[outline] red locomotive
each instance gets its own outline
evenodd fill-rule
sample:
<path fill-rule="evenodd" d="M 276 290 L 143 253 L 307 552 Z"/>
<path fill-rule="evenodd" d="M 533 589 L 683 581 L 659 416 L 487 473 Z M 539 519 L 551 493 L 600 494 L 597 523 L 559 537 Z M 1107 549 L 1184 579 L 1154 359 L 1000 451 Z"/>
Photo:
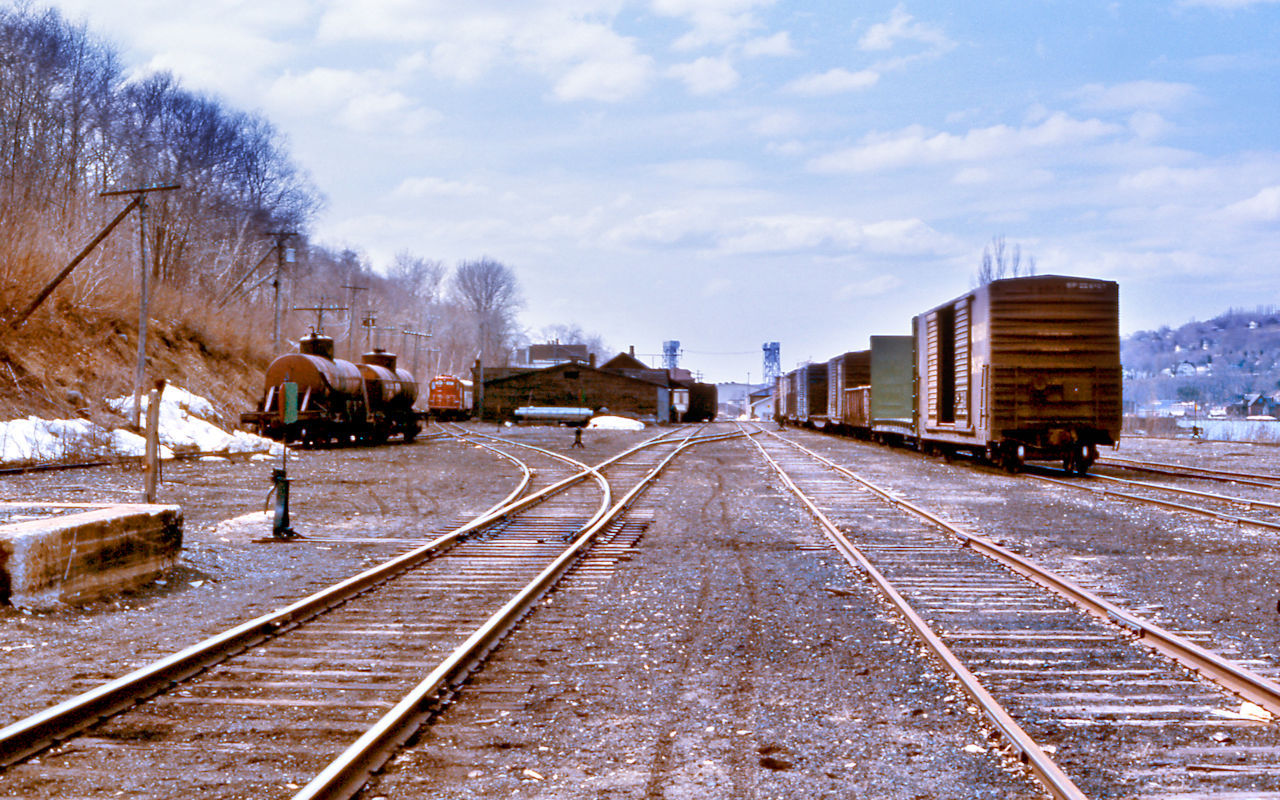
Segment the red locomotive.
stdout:
<path fill-rule="evenodd" d="M 471 416 L 472 396 L 472 383 L 451 375 L 441 374 L 432 379 L 428 384 L 427 412 L 431 417 L 444 420 L 467 419 Z"/>

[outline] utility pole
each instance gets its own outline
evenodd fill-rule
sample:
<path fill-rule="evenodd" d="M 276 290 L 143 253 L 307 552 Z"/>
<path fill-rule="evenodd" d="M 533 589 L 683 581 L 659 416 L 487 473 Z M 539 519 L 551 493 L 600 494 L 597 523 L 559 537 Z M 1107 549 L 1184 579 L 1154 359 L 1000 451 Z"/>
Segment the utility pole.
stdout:
<path fill-rule="evenodd" d="M 367 291 L 368 287 L 353 285 L 344 285 L 341 287 L 350 291 L 350 299 L 348 307 L 348 353 L 349 359 L 353 362 L 357 360 L 355 341 L 355 332 L 356 328 L 355 319 L 356 300 L 357 292 L 363 291 Z"/>
<path fill-rule="evenodd" d="M 138 347 L 134 378 L 134 398 L 132 416 L 133 428 L 138 429 L 140 422 L 142 386 L 145 375 L 147 330 L 149 315 L 149 295 L 146 214 L 148 206 L 146 195 L 152 192 L 174 190 L 182 187 L 177 184 L 170 185 L 155 185 L 130 189 L 99 192 L 100 197 L 110 196 L 133 195 L 139 212 L 140 274 L 140 301 Z"/>
<path fill-rule="evenodd" d="M 316 322 L 312 329 L 313 333 L 318 335 L 323 333 L 323 324 L 324 314 L 329 312 L 336 313 L 349 310 L 344 307 L 333 305 L 327 305 L 322 297 L 319 306 L 307 307 L 293 307 L 294 312 L 312 312 L 316 314 Z"/>
<path fill-rule="evenodd" d="M 285 243 L 289 238 L 298 235 L 293 231 L 267 231 L 266 235 L 274 237 L 277 262 L 273 283 L 274 299 L 274 318 L 273 341 L 274 349 L 277 353 L 280 349 L 281 329 L 281 315 L 280 288 L 281 274 L 286 261 L 291 264 L 295 261 L 293 248 L 288 248 L 286 253 Z"/>
<path fill-rule="evenodd" d="M 372 340 L 373 332 L 376 327 L 376 315 L 370 310 L 366 310 L 362 316 L 361 325 L 364 329 L 365 333 L 365 352 L 372 351 Z M 352 360 L 355 361 L 354 353 Z"/>
<path fill-rule="evenodd" d="M 418 371 L 418 367 L 419 345 L 422 339 L 432 337 L 432 332 L 425 332 L 413 331 L 406 328 L 402 330 L 402 340 L 407 339 L 409 337 L 414 337 L 414 344 L 412 362 L 412 372 L 416 378 L 421 378 Z M 402 350 L 403 346 L 404 342 L 402 341 Z"/>

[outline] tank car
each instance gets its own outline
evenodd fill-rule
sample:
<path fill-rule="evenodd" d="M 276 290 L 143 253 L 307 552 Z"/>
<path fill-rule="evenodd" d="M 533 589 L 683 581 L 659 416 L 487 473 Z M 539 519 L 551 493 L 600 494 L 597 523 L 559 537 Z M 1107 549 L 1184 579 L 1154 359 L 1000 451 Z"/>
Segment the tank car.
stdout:
<path fill-rule="evenodd" d="M 916 317 L 913 321 L 915 359 L 917 436 L 922 450 L 969 451 L 1017 470 L 1025 459 L 1061 460 L 1066 469 L 1083 474 L 1096 459 L 1098 446 L 1112 444 L 1119 438 L 1121 422 L 1121 376 L 1118 322 L 1118 285 L 1111 281 L 1051 275 L 997 280 Z"/>
<path fill-rule="evenodd" d="M 411 442 L 421 429 L 420 415 L 412 409 L 418 394 L 417 383 L 408 371 L 396 368 L 396 355 L 377 349 L 364 355 L 360 364 L 335 358 L 333 339 L 313 333 L 299 341 L 299 352 L 279 356 L 269 366 L 264 377 L 264 392 L 256 410 L 241 415 L 241 423 L 262 435 L 282 441 L 301 442 L 312 445 L 385 442 L 393 434 Z M 297 384 L 297 421 L 285 423 L 283 386 L 287 383 Z"/>

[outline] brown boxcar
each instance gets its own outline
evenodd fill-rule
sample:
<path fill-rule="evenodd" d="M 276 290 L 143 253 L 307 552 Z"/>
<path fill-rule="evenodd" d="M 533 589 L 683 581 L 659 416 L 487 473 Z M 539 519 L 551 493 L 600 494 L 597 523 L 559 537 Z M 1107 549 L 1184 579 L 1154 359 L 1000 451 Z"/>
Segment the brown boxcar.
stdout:
<path fill-rule="evenodd" d="M 854 426 L 857 414 L 852 412 L 846 399 L 853 388 L 870 385 L 870 350 L 844 353 L 827 362 L 827 400 L 826 417 L 829 423 L 837 426 L 842 429 Z"/>
<path fill-rule="evenodd" d="M 794 370 L 778 378 L 776 390 L 776 417 L 777 421 L 795 422 L 798 418 L 798 396 L 797 387 L 799 380 L 799 370 Z"/>
<path fill-rule="evenodd" d="M 683 417 L 684 422 L 708 422 L 714 420 L 718 412 L 718 390 L 715 384 L 700 383 L 694 382 L 689 389 L 689 406 Z"/>
<path fill-rule="evenodd" d="M 1065 276 L 1036 276 L 997 280 L 915 318 L 918 441 L 922 449 L 948 451 L 965 450 L 996 460 L 1015 470 L 1025 459 L 1060 459 L 1068 469 L 1083 473 L 1097 456 L 1097 446 L 1113 444 L 1121 432 L 1121 380 L 1118 321 L 1118 287 L 1116 282 Z"/>
<path fill-rule="evenodd" d="M 793 421 L 799 425 L 814 425 L 820 421 L 825 421 L 827 405 L 827 362 L 818 362 L 804 365 L 796 370 L 796 407 Z"/>

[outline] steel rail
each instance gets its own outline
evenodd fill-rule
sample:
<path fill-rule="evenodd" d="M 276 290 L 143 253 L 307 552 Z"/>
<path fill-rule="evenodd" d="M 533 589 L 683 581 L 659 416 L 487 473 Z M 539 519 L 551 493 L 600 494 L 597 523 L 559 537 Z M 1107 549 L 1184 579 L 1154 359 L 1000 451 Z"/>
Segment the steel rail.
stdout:
<path fill-rule="evenodd" d="M 1273 716 L 1280 716 L 1280 684 L 1268 679 L 1159 626 L 1144 620 L 1048 569 L 981 536 L 968 532 L 928 511 L 879 487 L 845 467 L 788 439 L 771 434 L 869 489 L 889 502 L 924 519 L 959 540 L 960 544 L 997 561 L 1017 573 L 1070 601 L 1096 618 L 1120 627 L 1130 633 L 1140 643 L 1233 693 L 1265 709 Z"/>
<path fill-rule="evenodd" d="M 1280 478 L 1270 478 L 1224 470 L 1217 470 L 1200 467 L 1194 467 L 1162 462 L 1146 462 L 1109 456 L 1096 460 L 1095 465 L 1108 466 L 1125 469 L 1186 477 L 1201 477 L 1238 483 L 1265 488 L 1280 488 Z"/>
<path fill-rule="evenodd" d="M 690 433 L 603 516 L 573 541 L 562 554 L 492 616 L 385 715 L 295 795 L 292 800 L 345 800 L 356 795 L 371 776 L 415 733 L 434 711 L 437 698 L 457 691 L 470 672 L 559 580 L 590 546 L 601 531 L 628 508 L 634 500 L 669 464 L 676 456 L 691 444 L 694 433 Z"/>
<path fill-rule="evenodd" d="M 526 491 L 532 480 L 533 473 L 528 464 L 511 454 L 480 442 L 470 442 L 470 443 L 489 451 L 515 464 L 522 472 L 522 477 L 512 492 L 485 511 L 479 516 L 487 516 L 512 503 Z M 454 434 L 444 431 L 438 436 L 454 438 L 461 438 Z"/>
<path fill-rule="evenodd" d="M 1110 476 L 1093 474 L 1085 477 L 1087 481 L 1101 481 L 1145 488 L 1217 501 L 1259 510 L 1280 510 L 1280 503 L 1230 496 L 1199 490 L 1164 485 L 1142 481 L 1138 481 Z"/>
<path fill-rule="evenodd" d="M 573 536 L 580 536 L 608 511 L 611 494 L 606 480 L 599 474 L 598 467 L 591 467 L 584 463 L 547 449 L 521 442 L 475 431 L 468 431 L 462 429 L 457 433 L 451 434 L 459 437 L 472 436 L 530 449 L 577 466 L 582 470 L 594 473 L 597 480 L 604 483 L 604 501 L 601 507 Z M 739 438 L 743 435 L 740 431 L 722 434 L 698 435 L 707 426 L 701 425 L 685 439 L 690 445 Z M 662 433 L 648 441 L 656 443 L 665 438 L 672 437 L 681 432 L 679 428 Z M 452 428 L 461 428 L 455 423 L 451 423 Z M 603 462 L 601 466 L 610 462 Z"/>
<path fill-rule="evenodd" d="M 281 634 L 435 556 L 467 536 L 526 509 L 584 479 L 590 473 L 579 473 L 491 511 L 432 541 L 284 607 L 255 618 L 0 729 L 0 767 L 18 762 L 101 720 L 126 709 L 189 678 L 239 652 Z M 661 436 L 643 442 L 599 464 L 597 468 L 659 443 Z"/>
<path fill-rule="evenodd" d="M 790 491 L 802 502 L 819 523 L 828 538 L 848 563 L 866 573 L 879 590 L 892 604 L 915 632 L 917 636 L 954 675 L 985 716 L 1000 733 L 1018 752 L 1020 758 L 1057 800 L 1085 800 L 1086 796 L 990 693 L 892 584 L 812 501 L 758 441 L 751 439 L 752 443 Z M 781 441 L 793 444 L 786 439 L 773 435 Z M 808 455 L 817 455 L 802 448 Z"/>
<path fill-rule="evenodd" d="M 1238 526 L 1247 525 L 1280 531 L 1280 523 L 1229 514 L 1219 511 L 1151 497 L 1123 492 L 1101 487 L 1092 487 L 1076 482 L 1068 481 L 1028 472 L 1024 473 L 1024 477 L 1051 483 L 1060 486 L 1091 492 L 1105 497 L 1128 500 L 1199 515 L 1233 523 Z M 1154 488 L 1167 491 L 1211 497 L 1215 499 L 1231 502 L 1245 502 L 1206 493 L 1173 488 L 1152 486 Z M 1091 476 L 1096 478 L 1127 483 L 1121 479 Z M 1131 482 L 1140 486 L 1151 486 L 1140 482 Z"/>
<path fill-rule="evenodd" d="M 467 431 L 452 423 L 450 425 L 459 430 L 452 434 L 465 441 L 470 437 L 500 442 L 504 444 L 525 448 L 566 463 L 575 468 L 581 473 L 591 474 L 601 490 L 602 496 L 600 505 L 597 510 L 583 527 L 579 529 L 578 533 L 590 526 L 608 510 L 612 499 L 612 491 L 608 482 L 600 473 L 597 468 L 580 461 L 548 449 L 526 443 L 509 440 L 476 431 Z M 666 437 L 670 432 L 665 432 L 656 438 Z M 448 430 L 442 424 L 441 429 Z"/>

